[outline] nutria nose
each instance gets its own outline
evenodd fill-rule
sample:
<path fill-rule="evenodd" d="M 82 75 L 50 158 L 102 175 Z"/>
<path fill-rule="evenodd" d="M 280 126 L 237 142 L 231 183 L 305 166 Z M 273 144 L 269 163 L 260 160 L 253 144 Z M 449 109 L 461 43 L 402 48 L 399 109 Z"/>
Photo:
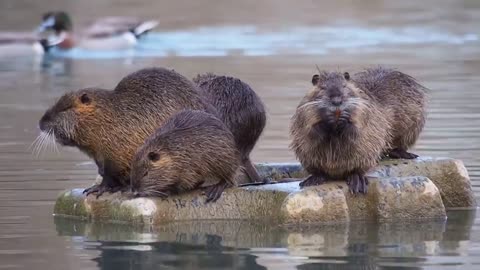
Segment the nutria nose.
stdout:
<path fill-rule="evenodd" d="M 52 120 L 51 114 L 49 113 L 45 113 L 40 120 L 39 123 L 40 130 L 45 131 L 47 123 Z"/>
<path fill-rule="evenodd" d="M 339 97 L 335 97 L 331 99 L 331 101 L 332 105 L 336 106 L 340 106 L 342 103 L 342 99 Z"/>

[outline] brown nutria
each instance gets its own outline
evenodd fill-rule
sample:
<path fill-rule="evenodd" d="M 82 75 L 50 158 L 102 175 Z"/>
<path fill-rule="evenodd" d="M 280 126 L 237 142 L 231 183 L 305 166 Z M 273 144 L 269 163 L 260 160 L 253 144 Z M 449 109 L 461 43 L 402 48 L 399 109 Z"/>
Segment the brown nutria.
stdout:
<path fill-rule="evenodd" d="M 174 115 L 148 138 L 137 152 L 132 163 L 131 178 L 132 191 L 138 196 L 155 196 L 164 197 L 197 188 L 201 186 L 207 187 L 207 202 L 217 200 L 225 188 L 234 185 L 234 176 L 239 166 L 239 157 L 233 135 L 223 122 L 211 114 L 202 111 L 192 110 L 184 110 Z"/>
<path fill-rule="evenodd" d="M 315 77 L 311 79 L 314 87 L 301 101 L 292 119 L 291 131 L 292 141 L 291 146 L 301 163 L 310 175 L 299 185 L 303 186 L 318 185 L 329 179 L 346 179 L 352 193 L 367 193 L 368 180 L 364 174 L 376 164 L 385 152 L 393 158 L 413 158 L 418 157 L 406 151 L 415 143 L 425 123 L 425 88 L 419 84 L 411 77 L 398 71 L 377 67 L 356 74 L 351 78 L 347 72 L 343 74 L 339 72 L 322 72 L 317 76 L 318 81 L 314 82 Z"/>
<path fill-rule="evenodd" d="M 126 188 L 129 184 L 130 165 L 136 151 L 155 130 L 171 116 L 182 109 L 213 110 L 199 93 L 193 83 L 182 75 L 164 68 L 147 68 L 129 74 L 120 81 L 113 91 L 93 88 L 83 89 L 65 94 L 50 108 L 46 111 L 39 123 L 42 132 L 55 135 L 56 141 L 63 145 L 78 147 L 83 152 L 95 160 L 103 179 L 101 183 L 85 190 L 86 194 L 95 193 L 99 195 L 106 191 L 113 192 Z"/>
<path fill-rule="evenodd" d="M 237 78 L 226 76 L 221 76 L 210 73 L 202 74 L 193 79 L 206 98 L 215 108 L 218 113 L 218 117 L 224 122 L 234 135 L 236 145 L 241 157 L 241 161 L 250 182 L 260 182 L 261 178 L 250 160 L 250 155 L 266 124 L 266 114 L 264 106 L 261 100 L 255 92 L 249 85 Z"/>

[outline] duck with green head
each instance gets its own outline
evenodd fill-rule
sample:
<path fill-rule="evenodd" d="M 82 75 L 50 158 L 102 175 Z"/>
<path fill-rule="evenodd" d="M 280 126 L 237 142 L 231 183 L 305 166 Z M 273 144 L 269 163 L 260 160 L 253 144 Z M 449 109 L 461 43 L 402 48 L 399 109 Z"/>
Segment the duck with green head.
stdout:
<path fill-rule="evenodd" d="M 79 35 L 73 35 L 73 24 L 70 16 L 64 11 L 51 11 L 44 14 L 42 18 L 42 22 L 38 28 L 39 32 L 53 31 L 56 36 L 63 40 L 57 47 L 61 49 L 66 50 L 76 47 L 92 50 L 120 50 L 132 48 L 137 44 L 139 38 L 157 26 L 158 22 L 153 20 L 147 21 L 141 21 L 135 18 L 127 17 L 107 17 L 96 21 L 92 24 Z"/>
<path fill-rule="evenodd" d="M 29 56 L 42 55 L 49 51 L 53 47 L 58 45 L 63 41 L 61 36 L 52 36 L 48 38 L 39 36 L 32 32 L 0 32 L 0 58 Z"/>

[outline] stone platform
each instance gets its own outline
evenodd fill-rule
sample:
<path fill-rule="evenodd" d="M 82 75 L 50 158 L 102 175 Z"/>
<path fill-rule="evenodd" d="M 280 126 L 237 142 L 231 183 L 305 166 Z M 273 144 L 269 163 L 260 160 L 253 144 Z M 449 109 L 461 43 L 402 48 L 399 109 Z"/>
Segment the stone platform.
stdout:
<path fill-rule="evenodd" d="M 205 198 L 199 190 L 165 199 L 149 198 L 128 199 L 120 194 L 105 194 L 97 199 L 93 196 L 85 197 L 82 193 L 83 189 L 76 189 L 64 192 L 57 200 L 54 211 L 55 215 L 80 218 L 104 222 L 127 223 L 150 225 L 158 225 L 174 221 L 195 220 L 251 220 L 268 221 L 286 225 L 298 225 L 344 223 L 354 220 L 387 222 L 388 221 L 434 219 L 446 219 L 445 208 L 475 208 L 476 204 L 467 171 L 461 161 L 445 158 L 421 158 L 414 160 L 385 160 L 369 174 L 370 182 L 368 194 L 351 195 L 344 181 L 332 182 L 319 186 L 300 189 L 297 181 L 264 185 L 240 187 L 227 189 L 216 203 L 205 204 Z M 293 163 L 265 163 L 256 165 L 261 175 L 280 182 L 286 178 L 301 178 L 306 176 L 300 165 Z"/>

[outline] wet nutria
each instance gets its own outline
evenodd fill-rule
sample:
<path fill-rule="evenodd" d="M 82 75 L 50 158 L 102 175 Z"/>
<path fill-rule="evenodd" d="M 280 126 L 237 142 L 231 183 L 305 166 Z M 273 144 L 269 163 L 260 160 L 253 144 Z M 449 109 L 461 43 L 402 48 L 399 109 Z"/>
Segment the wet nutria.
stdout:
<path fill-rule="evenodd" d="M 249 85 L 237 78 L 226 76 L 221 76 L 210 73 L 199 75 L 193 79 L 202 93 L 206 96 L 208 101 L 214 106 L 218 113 L 218 117 L 224 122 L 234 135 L 236 145 L 241 157 L 241 161 L 250 182 L 258 182 L 262 181 L 250 159 L 250 155 L 266 124 L 266 114 L 264 106 L 261 100 Z"/>
<path fill-rule="evenodd" d="M 425 123 L 425 96 L 426 88 L 417 83 L 414 78 L 401 72 L 380 67 L 371 69 L 355 74 L 351 79 L 349 73 L 329 72 L 322 72 L 312 78 L 313 89 L 306 95 L 300 103 L 292 119 L 291 132 L 292 140 L 291 147 L 304 167 L 311 175 L 300 184 L 302 187 L 320 184 L 329 179 L 346 179 L 351 192 L 356 193 L 361 192 L 366 194 L 368 181 L 364 174 L 375 165 L 385 152 L 392 158 L 416 158 L 417 156 L 407 151 L 416 141 Z"/>
<path fill-rule="evenodd" d="M 226 187 L 234 185 L 234 176 L 239 166 L 239 157 L 233 135 L 223 122 L 211 114 L 202 111 L 190 110 L 184 110 L 174 115 L 152 135 L 148 138 L 143 146 L 137 151 L 132 164 L 131 179 L 132 190 L 138 196 L 156 196 L 163 197 L 203 186 L 207 187 L 207 202 L 215 201 L 219 198 Z"/>
<path fill-rule="evenodd" d="M 138 147 L 144 143 L 146 138 L 150 135 L 171 116 L 182 109 L 191 109 L 212 111 L 212 107 L 201 96 L 192 82 L 183 76 L 173 71 L 162 68 L 146 68 L 130 74 L 123 78 L 118 84 L 113 91 L 94 88 L 83 89 L 65 94 L 50 108 L 46 111 L 39 123 L 42 132 L 55 135 L 56 141 L 63 145 L 78 147 L 82 151 L 95 160 L 103 179 L 101 185 L 96 185 L 86 190 L 86 194 L 95 193 L 101 195 L 104 191 L 114 192 L 127 187 L 130 183 L 129 179 L 131 162 Z"/>

